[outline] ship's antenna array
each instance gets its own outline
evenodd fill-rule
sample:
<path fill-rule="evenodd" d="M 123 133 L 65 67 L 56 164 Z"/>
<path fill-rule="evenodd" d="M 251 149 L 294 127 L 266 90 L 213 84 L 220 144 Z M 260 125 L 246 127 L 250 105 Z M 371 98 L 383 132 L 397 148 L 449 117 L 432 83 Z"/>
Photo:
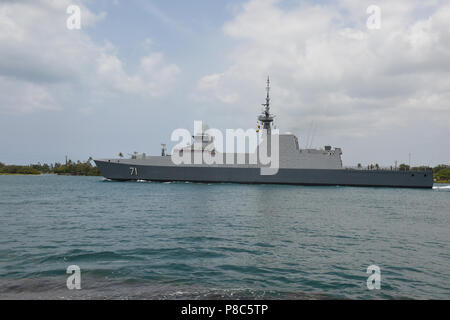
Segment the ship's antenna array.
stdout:
<path fill-rule="evenodd" d="M 264 113 L 265 112 L 267 116 L 268 115 L 270 111 L 270 79 L 268 75 L 267 82 L 266 90 L 267 94 L 266 98 L 266 102 L 265 104 L 261 104 L 265 107 Z"/>
<path fill-rule="evenodd" d="M 259 122 L 263 124 L 263 129 L 267 130 L 267 134 L 270 135 L 271 127 L 271 125 L 273 121 L 274 116 L 270 114 L 270 79 L 268 76 L 267 80 L 267 84 L 266 89 L 267 92 L 266 97 L 266 103 L 265 103 L 261 105 L 265 107 L 261 114 L 258 118 Z"/>

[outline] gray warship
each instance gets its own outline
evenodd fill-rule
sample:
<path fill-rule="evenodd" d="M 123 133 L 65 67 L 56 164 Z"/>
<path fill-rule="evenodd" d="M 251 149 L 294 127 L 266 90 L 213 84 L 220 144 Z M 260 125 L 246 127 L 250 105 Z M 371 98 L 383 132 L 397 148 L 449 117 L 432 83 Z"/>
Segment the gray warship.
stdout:
<path fill-rule="evenodd" d="M 267 78 L 267 93 L 263 111 L 257 118 L 258 124 L 256 132 L 266 138 L 260 139 L 254 152 L 242 153 L 223 153 L 215 148 L 214 139 L 205 127 L 192 136 L 191 143 L 178 149 L 174 148 L 171 156 L 167 152 L 164 144 L 160 156 L 151 156 L 135 153 L 128 159 L 98 159 L 94 160 L 102 175 L 107 179 L 120 181 L 135 180 L 142 180 L 166 182 L 230 183 L 259 184 L 279 184 L 325 186 L 395 187 L 410 188 L 433 188 L 433 174 L 432 170 L 408 171 L 400 171 L 395 168 L 372 170 L 367 169 L 344 168 L 341 159 L 342 149 L 326 146 L 322 149 L 300 149 L 297 136 L 289 133 L 277 135 L 277 168 L 273 173 L 265 174 L 261 171 L 268 166 L 261 162 L 258 155 L 261 144 L 265 143 L 268 154 L 272 152 L 272 136 L 274 115 L 270 113 L 270 82 Z M 173 160 L 174 154 L 192 160 L 180 163 Z M 202 160 L 204 155 L 221 161 L 207 162 Z M 199 156 L 202 159 L 201 163 L 193 159 Z M 243 161 L 236 161 L 240 156 Z"/>

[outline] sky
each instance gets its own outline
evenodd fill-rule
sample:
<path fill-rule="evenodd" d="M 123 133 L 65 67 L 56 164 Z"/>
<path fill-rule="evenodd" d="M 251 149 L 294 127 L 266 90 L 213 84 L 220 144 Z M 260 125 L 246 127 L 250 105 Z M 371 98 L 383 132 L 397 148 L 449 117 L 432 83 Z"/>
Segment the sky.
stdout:
<path fill-rule="evenodd" d="M 254 128 L 265 97 L 265 81 L 269 74 L 271 79 L 271 107 L 278 130 L 297 134 L 301 147 L 330 145 L 343 148 L 343 165 L 370 164 L 393 165 L 395 161 L 420 165 L 450 164 L 450 3 L 446 1 L 387 0 L 383 1 L 347 0 L 325 1 L 273 0 L 166 0 L 0 0 L 0 161 L 9 164 L 23 164 L 64 161 L 66 155 L 73 160 L 116 157 L 120 153 L 144 152 L 148 154 L 160 154 L 160 143 L 177 144 L 169 140 L 173 129 L 184 128 L 193 131 L 194 120 L 202 120 L 212 128 Z M 72 17 L 66 9 L 73 4 L 80 8 L 80 29 L 69 29 L 66 21 Z M 374 12 L 367 9 L 374 4 L 380 9 L 378 28 L 367 25 Z"/>

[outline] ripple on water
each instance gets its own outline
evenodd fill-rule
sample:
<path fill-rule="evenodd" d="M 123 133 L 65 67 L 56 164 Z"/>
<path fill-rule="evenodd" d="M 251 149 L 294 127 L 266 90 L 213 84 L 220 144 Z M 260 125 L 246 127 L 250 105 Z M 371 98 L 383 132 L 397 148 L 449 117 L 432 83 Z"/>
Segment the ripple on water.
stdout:
<path fill-rule="evenodd" d="M 285 186 L 179 183 L 124 183 L 109 181 L 96 177 L 73 177 L 45 176 L 41 178 L 2 176 L 0 180 L 0 256 L 0 297 L 28 298 L 134 298 L 176 299 L 189 298 L 250 298 L 326 299 L 331 298 L 420 298 L 435 299 L 448 298 L 450 290 L 449 256 L 448 251 L 450 216 L 450 185 L 435 185 L 433 190 L 354 188 L 333 188 Z M 66 269 L 72 263 L 81 267 L 85 291 L 69 293 L 65 287 Z M 383 289 L 378 292 L 367 292 L 367 267 L 372 264 L 380 265 Z"/>

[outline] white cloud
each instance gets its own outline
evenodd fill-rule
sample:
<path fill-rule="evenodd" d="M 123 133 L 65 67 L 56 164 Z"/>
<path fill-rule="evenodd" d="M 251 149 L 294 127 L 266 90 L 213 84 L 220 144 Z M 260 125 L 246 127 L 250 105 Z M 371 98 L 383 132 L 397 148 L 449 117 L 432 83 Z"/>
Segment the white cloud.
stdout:
<path fill-rule="evenodd" d="M 289 131 L 305 130 L 313 120 L 319 126 L 321 131 L 336 134 L 360 136 L 395 126 L 412 126 L 426 117 L 437 125 L 447 128 L 450 121 L 450 6 L 446 1 L 377 1 L 382 13 L 382 26 L 380 30 L 369 30 L 366 26 L 368 1 L 343 0 L 326 4 L 302 3 L 288 10 L 282 9 L 283 2 L 275 0 L 252 0 L 244 4 L 233 20 L 224 25 L 223 32 L 237 42 L 229 56 L 231 63 L 227 69 L 202 77 L 198 83 L 196 95 L 231 103 L 226 109 L 255 110 L 255 105 L 264 98 L 264 80 L 268 73 L 272 79 L 273 110 L 279 117 L 280 126 Z M 224 94 L 239 98 L 228 101 L 222 98 Z"/>
<path fill-rule="evenodd" d="M 225 73 L 221 73 L 219 74 L 215 74 L 207 75 L 200 79 L 199 83 L 198 84 L 199 89 L 203 90 L 215 88 L 219 85 L 219 81 L 223 78 L 224 74 Z"/>
<path fill-rule="evenodd" d="M 198 89 L 201 91 L 208 91 L 214 94 L 214 96 L 222 102 L 227 103 L 232 103 L 236 102 L 239 98 L 239 96 L 236 92 L 232 92 L 225 90 L 221 82 L 225 75 L 225 73 L 221 73 L 219 74 L 215 74 L 207 75 L 201 78 L 198 83 Z M 204 100 L 202 96 L 194 94 L 193 98 L 199 101 Z"/>
<path fill-rule="evenodd" d="M 168 92 L 180 71 L 178 66 L 166 62 L 162 53 L 148 50 L 148 55 L 142 57 L 139 70 L 133 73 L 127 71 L 114 46 L 109 43 L 98 44 L 85 31 L 106 17 L 106 13 L 94 14 L 80 1 L 62 0 L 56 1 L 48 0 L 24 1 L 8 1 L 0 3 L 0 75 L 5 86 L 0 86 L 0 95 L 9 97 L 0 100 L 0 112 L 18 113 L 49 109 L 54 110 L 61 109 L 69 96 L 78 100 L 77 91 L 82 90 L 85 94 L 82 99 L 92 99 L 92 101 L 82 101 L 85 109 L 91 103 L 120 94 L 130 94 L 150 97 L 162 95 Z M 66 12 L 67 7 L 72 4 L 80 5 L 82 30 L 68 30 L 65 22 L 69 16 Z M 147 38 L 144 43 L 150 43 Z M 64 94 L 60 93 L 63 87 Z"/>
<path fill-rule="evenodd" d="M 165 64 L 162 53 L 152 53 L 140 59 L 139 70 L 135 75 L 128 75 L 124 70 L 122 62 L 117 56 L 103 53 L 97 58 L 97 73 L 105 88 L 131 94 L 141 94 L 151 96 L 158 96 L 166 93 L 169 84 L 173 83 L 180 70 L 178 66 L 174 64 Z"/>
<path fill-rule="evenodd" d="M 45 87 L 39 86 L 29 82 L 2 77 L 0 75 L 0 87 L 2 92 L 0 95 L 0 105 L 3 111 L 10 112 L 29 113 L 36 110 L 47 110 L 56 111 L 61 109 L 56 102 L 49 91 Z"/>

